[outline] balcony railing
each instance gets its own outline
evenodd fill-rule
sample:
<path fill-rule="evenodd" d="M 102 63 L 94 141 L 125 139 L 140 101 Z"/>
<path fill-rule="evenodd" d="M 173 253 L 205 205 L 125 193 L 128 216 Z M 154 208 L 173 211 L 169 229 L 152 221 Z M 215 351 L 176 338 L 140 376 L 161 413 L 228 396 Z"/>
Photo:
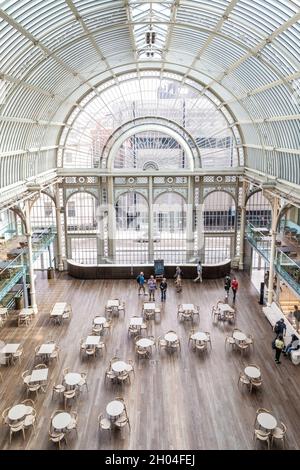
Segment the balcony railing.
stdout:
<path fill-rule="evenodd" d="M 28 263 L 28 249 L 25 245 L 20 251 L 20 252 L 14 259 L 0 262 L 0 302 L 5 297 L 15 284 L 26 274 Z M 55 239 L 56 233 L 50 229 L 41 229 L 35 231 L 32 238 L 33 256 L 33 261 L 35 261 L 41 254 L 53 241 Z"/>
<path fill-rule="evenodd" d="M 294 260 L 282 251 L 280 247 L 276 247 L 275 260 L 275 269 L 292 289 L 300 295 L 300 261 Z M 246 229 L 246 236 L 251 245 L 255 248 L 268 263 L 270 262 L 271 244 L 271 238 L 269 234 L 269 229 L 267 228 L 262 231 L 248 223 Z"/>

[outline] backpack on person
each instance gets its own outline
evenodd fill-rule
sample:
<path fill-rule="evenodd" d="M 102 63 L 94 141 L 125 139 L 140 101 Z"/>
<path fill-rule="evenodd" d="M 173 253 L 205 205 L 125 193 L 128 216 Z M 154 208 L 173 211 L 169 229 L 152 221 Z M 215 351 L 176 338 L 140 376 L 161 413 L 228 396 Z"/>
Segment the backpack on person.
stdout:
<path fill-rule="evenodd" d="M 138 275 L 136 279 L 136 280 L 139 285 L 140 281 L 140 275 Z"/>
<path fill-rule="evenodd" d="M 279 323 L 278 321 L 275 325 L 274 330 L 275 333 L 277 334 L 281 333 L 281 328 Z"/>

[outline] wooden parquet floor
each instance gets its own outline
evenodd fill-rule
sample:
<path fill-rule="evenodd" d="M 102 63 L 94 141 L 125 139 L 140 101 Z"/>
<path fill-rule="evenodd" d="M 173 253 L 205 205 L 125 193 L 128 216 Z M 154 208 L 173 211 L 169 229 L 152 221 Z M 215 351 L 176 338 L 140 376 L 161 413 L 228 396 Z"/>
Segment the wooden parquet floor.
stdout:
<path fill-rule="evenodd" d="M 50 364 L 49 378 L 46 393 L 39 393 L 35 401 L 38 419 L 36 434 L 27 429 L 24 443 L 21 433 L 14 435 L 10 446 L 8 428 L 2 424 L 0 428 L 0 449 L 56 449 L 48 439 L 50 417 L 53 411 L 63 407 L 58 397 L 52 399 L 52 384 L 62 383 L 62 371 L 66 366 L 77 372 L 86 371 L 88 375 L 89 392 L 84 391 L 71 407 L 79 412 L 78 439 L 74 433 L 68 437 L 68 449 L 255 449 L 252 438 L 256 409 L 264 406 L 287 425 L 287 448 L 300 449 L 300 408 L 299 403 L 300 369 L 283 356 L 281 365 L 275 365 L 271 342 L 274 334 L 258 303 L 258 294 L 252 286 L 247 275 L 238 273 L 240 285 L 236 303 L 237 313 L 236 326 L 246 333 L 254 334 L 254 350 L 242 357 L 239 351 L 224 350 L 225 335 L 232 331 L 233 325 L 213 325 L 211 317 L 211 306 L 224 296 L 223 280 L 205 280 L 201 285 L 185 280 L 182 293 L 176 293 L 172 280 L 168 281 L 167 300 L 162 310 L 160 319 L 151 320 L 148 332 L 156 337 L 172 329 L 177 332 L 181 340 L 181 354 L 154 351 L 151 360 L 135 358 L 133 339 L 128 337 L 127 331 L 130 316 L 141 313 L 143 296 L 137 296 L 137 284 L 135 280 L 75 280 L 62 273 L 58 279 L 49 281 L 40 275 L 37 282 L 39 313 L 29 327 L 17 327 L 13 314 L 0 332 L 0 339 L 6 341 L 21 341 L 25 347 L 21 364 L 1 367 L 3 381 L 0 385 L 1 412 L 6 408 L 26 399 L 26 392 L 21 377 L 21 372 L 34 366 L 34 347 L 50 338 L 56 339 L 61 349 L 60 362 Z M 107 299 L 117 297 L 126 302 L 126 315 L 114 318 L 111 333 L 104 336 L 108 351 L 103 356 L 81 360 L 79 350 L 80 339 L 86 336 L 91 330 L 93 316 L 103 313 Z M 189 322 L 178 323 L 177 315 L 177 303 L 194 303 L 200 306 L 200 325 L 196 316 L 195 326 L 203 331 L 211 331 L 212 351 L 202 356 L 188 347 Z M 131 424 L 131 432 L 126 428 L 111 435 L 98 431 L 97 418 L 100 412 L 105 412 L 106 404 L 117 396 L 124 396 Z M 116 355 L 123 359 L 135 359 L 135 374 L 130 385 L 104 385 L 104 373 L 110 359 Z M 262 368 L 263 390 L 250 392 L 238 388 L 238 378 L 245 365 L 254 361 Z M 72 320 L 60 326 L 52 324 L 48 319 L 53 302 L 65 301 L 72 303 L 73 313 Z M 258 443 L 256 448 L 264 448 L 264 444 Z"/>

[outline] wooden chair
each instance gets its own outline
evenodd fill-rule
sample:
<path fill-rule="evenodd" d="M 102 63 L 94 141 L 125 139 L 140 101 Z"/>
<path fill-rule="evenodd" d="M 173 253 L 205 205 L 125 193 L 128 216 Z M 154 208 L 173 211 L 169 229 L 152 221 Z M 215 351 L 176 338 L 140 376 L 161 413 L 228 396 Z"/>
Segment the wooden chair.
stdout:
<path fill-rule="evenodd" d="M 235 340 L 232 336 L 228 335 L 225 338 L 225 351 L 226 349 L 226 345 L 228 344 L 232 346 L 232 350 L 236 345 Z"/>
<path fill-rule="evenodd" d="M 280 423 L 280 427 L 278 426 L 272 431 L 271 440 L 271 445 L 273 445 L 274 439 L 282 441 L 283 449 L 285 448 L 286 433 L 287 431 L 286 425 L 282 422 Z"/>
<path fill-rule="evenodd" d="M 115 421 L 115 426 L 120 429 L 128 425 L 130 431 L 130 422 L 126 412 L 126 414 L 123 416 L 122 416 Z"/>
<path fill-rule="evenodd" d="M 31 375 L 30 370 L 28 370 L 24 371 L 21 375 L 22 379 L 23 379 L 23 383 L 27 386 L 31 377 Z"/>
<path fill-rule="evenodd" d="M 21 361 L 21 358 L 23 354 L 23 347 L 19 347 L 19 348 L 16 352 L 12 354 L 12 357 L 13 361 L 18 360 L 20 365 Z"/>
<path fill-rule="evenodd" d="M 114 372 L 112 371 L 110 367 L 108 367 L 105 372 L 105 383 L 106 385 L 107 381 L 110 381 L 112 383 L 114 383 L 116 378 L 116 376 Z"/>
<path fill-rule="evenodd" d="M 35 432 L 36 415 L 36 411 L 33 407 L 32 409 L 32 412 L 27 414 L 25 417 L 24 422 L 24 428 L 27 429 L 31 427 L 32 427 Z"/>
<path fill-rule="evenodd" d="M 253 350 L 254 348 L 254 339 L 252 335 L 250 334 L 249 333 L 245 341 L 245 342 L 248 346 L 252 346 Z"/>
<path fill-rule="evenodd" d="M 9 407 L 5 409 L 2 413 L 2 423 L 8 425 L 9 423 L 9 421 L 8 414 L 11 408 Z"/>
<path fill-rule="evenodd" d="M 104 417 L 102 413 L 98 416 L 98 417 L 99 430 L 110 431 L 111 431 L 111 421 L 107 418 Z"/>
<path fill-rule="evenodd" d="M 57 345 L 56 347 L 52 353 L 50 355 L 49 359 L 52 360 L 57 359 L 55 360 L 59 361 L 59 357 L 60 349 Z"/>
<path fill-rule="evenodd" d="M 88 393 L 87 375 L 87 373 L 85 372 L 81 372 L 80 375 L 81 375 L 81 379 L 78 385 L 81 390 L 81 387 L 85 386 Z"/>
<path fill-rule="evenodd" d="M 61 384 L 56 384 L 58 385 L 54 385 L 52 391 L 52 400 L 53 398 L 55 393 L 59 395 L 62 395 L 63 394 L 65 390 L 65 386 Z"/>
<path fill-rule="evenodd" d="M 254 432 L 253 438 L 255 439 L 255 447 L 258 440 L 260 441 L 267 442 L 268 449 L 270 449 L 270 443 L 271 437 L 270 432 L 266 432 L 259 429 L 255 429 Z"/>
<path fill-rule="evenodd" d="M 125 302 L 121 302 L 119 306 L 118 307 L 118 313 L 123 312 L 123 313 L 125 317 Z"/>
<path fill-rule="evenodd" d="M 100 341 L 96 346 L 96 354 L 98 351 L 102 351 L 103 353 L 104 349 L 106 352 L 107 348 L 106 350 L 106 344 L 102 341 Z"/>
<path fill-rule="evenodd" d="M 134 377 L 135 375 L 134 363 L 132 359 L 128 359 L 127 361 L 126 359 L 126 362 L 128 365 L 127 369 L 126 369 L 129 374 L 132 373 L 133 373 Z"/>
<path fill-rule="evenodd" d="M 34 370 L 45 369 L 47 368 L 47 365 L 42 363 L 39 364 L 34 367 Z"/>
<path fill-rule="evenodd" d="M 250 391 L 250 379 L 242 372 L 239 373 L 238 386 L 241 384 L 242 385 L 246 385 L 246 386 Z"/>
<path fill-rule="evenodd" d="M 72 400 L 76 399 L 76 389 L 72 389 L 70 390 L 66 390 L 63 392 L 64 396 L 64 408 L 66 409 L 68 401 L 74 399 Z"/>
<path fill-rule="evenodd" d="M 210 332 L 205 332 L 205 333 L 207 337 L 207 343 L 209 343 L 210 347 L 211 350 L 212 348 L 211 336 Z"/>
<path fill-rule="evenodd" d="M 19 422 L 14 424 L 9 424 L 10 432 L 9 436 L 10 442 L 11 445 L 12 435 L 15 433 L 22 431 L 23 436 L 23 440 L 25 440 L 25 432 L 24 421 Z"/>
<path fill-rule="evenodd" d="M 71 417 L 71 421 L 68 425 L 67 427 L 67 431 L 70 432 L 73 430 L 75 430 L 77 438 L 78 436 L 78 432 L 77 428 L 78 422 L 78 413 L 75 411 L 71 411 L 70 413 Z"/>
<path fill-rule="evenodd" d="M 67 443 L 66 439 L 65 434 L 61 432 L 49 431 L 49 439 L 51 442 L 58 443 L 58 446 L 60 450 L 61 448 L 61 442 L 64 442 L 67 447 Z"/>
<path fill-rule="evenodd" d="M 161 336 L 160 335 L 157 339 L 157 343 L 159 351 L 162 349 L 160 348 L 167 348 L 167 344 L 168 344 L 166 340 Z"/>

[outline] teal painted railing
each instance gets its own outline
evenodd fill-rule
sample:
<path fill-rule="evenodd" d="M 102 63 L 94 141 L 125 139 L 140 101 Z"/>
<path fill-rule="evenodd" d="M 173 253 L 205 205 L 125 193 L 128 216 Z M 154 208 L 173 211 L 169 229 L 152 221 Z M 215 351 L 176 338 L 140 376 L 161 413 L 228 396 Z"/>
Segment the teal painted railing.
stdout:
<path fill-rule="evenodd" d="M 26 248 L 24 248 L 18 256 L 12 260 L 2 269 L 0 269 L 0 274 L 2 279 L 0 282 L 0 301 L 5 297 L 15 284 L 26 274 L 28 265 L 27 258 Z M 54 240 L 56 236 L 56 233 L 52 231 L 46 234 L 42 234 L 38 239 L 38 242 L 33 244 L 33 261 L 35 261 L 41 254 Z M 6 274 L 7 278 L 5 279 Z"/>

